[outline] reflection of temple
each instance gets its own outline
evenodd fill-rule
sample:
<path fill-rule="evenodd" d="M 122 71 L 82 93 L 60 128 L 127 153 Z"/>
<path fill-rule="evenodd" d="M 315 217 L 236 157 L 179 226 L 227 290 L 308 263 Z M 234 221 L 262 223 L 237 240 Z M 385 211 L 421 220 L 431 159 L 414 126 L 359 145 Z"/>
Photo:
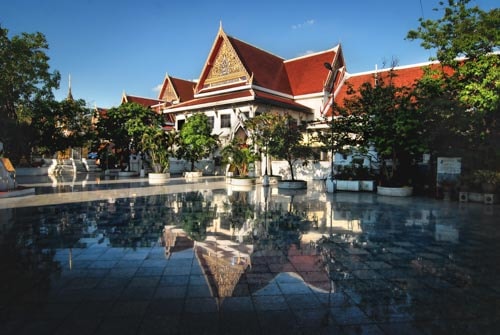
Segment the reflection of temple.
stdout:
<path fill-rule="evenodd" d="M 189 238 L 185 232 L 181 229 L 174 226 L 165 226 L 163 232 L 163 244 L 165 248 L 165 254 L 167 258 L 171 258 L 170 257 L 172 253 L 177 252 L 184 250 L 193 248 L 195 242 Z"/>

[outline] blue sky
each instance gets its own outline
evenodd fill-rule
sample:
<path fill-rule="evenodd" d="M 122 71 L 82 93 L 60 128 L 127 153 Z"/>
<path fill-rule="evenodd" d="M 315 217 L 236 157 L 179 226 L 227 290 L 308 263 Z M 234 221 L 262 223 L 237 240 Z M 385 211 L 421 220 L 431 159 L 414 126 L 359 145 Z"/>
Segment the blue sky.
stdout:
<path fill-rule="evenodd" d="M 419 26 L 418 19 L 422 16 L 433 19 L 442 15 L 433 11 L 439 0 L 353 0 L 349 1 L 331 0 L 286 1 L 260 0 L 249 1 L 153 0 L 74 0 L 5 0 L 0 2 L 0 26 L 9 30 L 10 36 L 26 32 L 42 32 L 48 40 L 51 69 L 61 72 L 61 88 L 55 93 L 58 101 L 66 97 L 68 89 L 68 76 L 71 75 L 73 97 L 85 99 L 90 106 L 110 107 L 119 105 L 123 90 L 128 94 L 156 98 L 158 94 L 157 88 L 162 82 L 166 73 L 172 76 L 192 80 L 199 76 L 221 23 L 227 34 L 286 59 L 332 48 L 341 42 L 349 73 L 373 70 L 376 64 L 381 68 L 396 58 L 400 66 L 427 61 L 432 54 L 420 46 L 419 41 L 405 41 L 406 32 Z M 470 2 L 478 5 L 485 11 L 498 6 L 497 0 L 477 0 Z"/>

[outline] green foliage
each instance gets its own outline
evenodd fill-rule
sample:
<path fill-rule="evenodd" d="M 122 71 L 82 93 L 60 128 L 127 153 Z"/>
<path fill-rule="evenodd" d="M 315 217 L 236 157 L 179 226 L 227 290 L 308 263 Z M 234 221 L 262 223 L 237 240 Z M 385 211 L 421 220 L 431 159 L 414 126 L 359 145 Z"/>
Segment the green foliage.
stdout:
<path fill-rule="evenodd" d="M 195 162 L 210 155 L 217 147 L 218 142 L 215 136 L 211 135 L 212 128 L 209 126 L 208 117 L 202 113 L 191 115 L 187 120 L 180 131 L 179 136 L 180 141 L 178 150 L 177 151 L 177 157 L 191 162 L 191 171 L 194 171 L 194 166 Z"/>
<path fill-rule="evenodd" d="M 451 129 L 443 128 L 446 133 L 451 133 L 452 137 L 437 136 L 433 144 L 438 152 L 443 146 L 442 137 L 453 151 L 461 150 L 466 160 L 466 164 L 476 165 L 480 163 L 486 168 L 500 167 L 500 150 L 498 146 L 500 139 L 500 126 L 498 118 L 500 111 L 500 56 L 498 52 L 500 45 L 500 8 L 494 8 L 487 12 L 476 6 L 469 6 L 470 0 L 448 0 L 446 4 L 441 2 L 442 17 L 435 20 L 420 20 L 420 27 L 409 32 L 407 38 L 411 40 L 419 39 L 423 48 L 436 50 L 437 59 L 445 66 L 439 73 L 434 73 L 432 78 L 426 77 L 419 85 L 423 96 L 418 97 L 420 104 L 427 112 L 434 111 L 428 117 L 438 120 L 439 124 L 447 123 L 451 124 Z M 435 84 L 439 80 L 439 85 Z"/>
<path fill-rule="evenodd" d="M 269 154 L 279 159 L 287 160 L 291 174 L 291 180 L 295 180 L 293 165 L 298 159 L 305 159 L 304 163 L 307 164 L 307 159 L 312 156 L 312 149 L 303 143 L 303 134 L 306 129 L 306 124 L 297 122 L 291 115 L 276 115 L 269 142 Z"/>
<path fill-rule="evenodd" d="M 30 123 L 32 129 L 37 135 L 29 146 L 32 148 L 36 147 L 40 152 L 52 155 L 58 151 L 66 149 L 70 147 L 82 147 L 92 141 L 95 135 L 92 129 L 91 121 L 92 113 L 86 106 L 86 103 L 83 99 L 77 100 L 66 99 L 60 102 L 52 101 L 40 101 L 35 105 L 33 109 L 39 118 Z"/>
<path fill-rule="evenodd" d="M 362 125 L 360 117 L 360 114 L 350 114 L 348 109 L 342 108 L 336 104 L 332 104 L 332 117 L 329 119 L 325 117 L 323 121 L 328 125 L 328 130 L 321 130 L 316 136 L 315 140 L 319 142 L 322 146 L 322 150 L 330 152 L 332 159 L 331 174 L 333 177 L 333 157 L 334 153 L 347 154 L 351 153 L 353 147 L 362 150 L 363 140 L 361 136 L 361 131 L 360 126 Z"/>
<path fill-rule="evenodd" d="M 382 164 L 381 171 L 381 181 L 388 185 L 405 185 L 410 181 L 413 166 L 419 156 L 427 150 L 427 143 L 424 135 L 425 131 L 423 127 L 423 115 L 416 105 L 412 90 L 407 87 L 394 85 L 393 81 L 395 74 L 391 69 L 385 79 L 380 75 L 375 86 L 368 82 L 364 83 L 357 94 L 346 101 L 346 105 L 351 115 L 355 115 L 358 119 L 362 138 L 366 146 L 373 145 L 378 154 Z M 392 167 L 383 164 L 388 160 L 392 160 Z"/>
<path fill-rule="evenodd" d="M 239 176 L 246 176 L 248 173 L 248 164 L 255 162 L 255 155 L 253 151 L 249 148 L 247 144 L 242 142 L 236 138 L 221 150 L 221 154 L 223 163 L 232 165 L 236 167 Z"/>
<path fill-rule="evenodd" d="M 249 130 L 251 142 L 256 145 L 259 149 L 259 153 L 264 153 L 268 159 L 270 157 L 268 156 L 269 150 L 269 146 L 275 135 L 275 127 L 279 122 L 279 115 L 271 113 L 265 113 L 256 116 L 253 118 L 247 119 L 244 123 L 245 128 Z M 267 173 L 267 164 L 266 165 L 266 175 Z M 270 173 L 272 176 L 272 169 Z M 273 164 L 268 164 L 271 166 Z"/>
<path fill-rule="evenodd" d="M 165 132 L 163 129 L 163 116 L 154 112 L 150 109 L 136 103 L 126 103 L 117 107 L 109 109 L 106 115 L 99 120 L 98 125 L 98 129 L 101 137 L 115 144 L 115 148 L 119 158 L 122 162 L 128 159 L 127 155 L 129 147 L 135 150 L 144 152 L 151 160 L 150 164 L 154 172 L 166 172 L 169 167 L 169 157 L 175 154 L 174 149 L 178 140 L 176 132 Z"/>
<path fill-rule="evenodd" d="M 151 160 L 151 165 L 155 173 L 162 173 L 167 172 L 170 166 L 169 158 L 176 154 L 174 149 L 178 141 L 178 134 L 174 131 L 168 132 L 164 131 L 162 127 L 157 125 L 152 125 L 146 128 L 145 128 L 141 138 L 140 145 L 141 150 L 147 153 Z"/>
<path fill-rule="evenodd" d="M 0 27 L 0 139 L 4 144 L 5 156 L 9 156 L 15 165 L 23 155 L 28 157 L 31 152 L 31 145 L 39 141 L 37 128 L 32 125 L 46 115 L 40 113 L 50 113 L 52 109 L 38 108 L 38 104 L 42 103 L 48 106 L 54 102 L 52 90 L 59 87 L 60 74 L 56 71 L 50 73 L 49 58 L 46 53 L 48 46 L 45 36 L 40 33 L 29 34 L 25 33 L 10 38 L 7 29 Z"/>

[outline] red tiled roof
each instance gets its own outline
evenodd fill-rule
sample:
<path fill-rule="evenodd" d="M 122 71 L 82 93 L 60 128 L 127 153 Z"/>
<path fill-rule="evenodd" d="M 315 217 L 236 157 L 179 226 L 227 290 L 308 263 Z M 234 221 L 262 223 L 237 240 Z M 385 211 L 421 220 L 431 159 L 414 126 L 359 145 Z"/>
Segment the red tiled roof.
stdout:
<path fill-rule="evenodd" d="M 295 102 L 293 99 L 285 98 L 268 93 L 255 90 L 255 100 L 268 103 L 268 104 L 277 106 L 282 107 L 286 107 L 295 110 L 312 113 L 311 109 L 308 107 Z"/>
<path fill-rule="evenodd" d="M 353 74 L 346 74 L 346 78 L 342 85 L 342 86 L 335 96 L 335 101 L 341 106 L 343 106 L 345 100 L 352 96 L 347 93 L 350 86 L 356 93 L 364 83 L 369 82 L 374 86 L 375 80 L 375 73 L 378 80 L 387 80 L 390 69 L 384 69 L 382 70 Z M 400 87 L 405 86 L 410 87 L 419 79 L 423 76 L 425 67 L 431 66 L 431 68 L 437 68 L 441 66 L 439 63 L 428 63 L 424 64 L 419 64 L 408 66 L 394 68 L 395 77 L 392 79 L 395 86 Z"/>
<path fill-rule="evenodd" d="M 181 103 L 182 102 L 192 100 L 194 96 L 194 88 L 196 84 L 194 82 L 178 78 L 172 77 L 170 77 L 174 89 L 179 97 Z"/>
<path fill-rule="evenodd" d="M 325 81 L 328 75 L 329 71 L 324 65 L 324 63 L 331 63 L 335 57 L 336 53 L 333 49 L 324 52 L 285 61 L 285 65 L 293 96 L 315 93 L 322 92 Z"/>
<path fill-rule="evenodd" d="M 140 97 L 136 96 L 127 95 L 125 96 L 125 100 L 124 102 L 122 98 L 122 103 L 126 102 L 131 103 L 136 103 L 149 108 L 154 105 L 155 105 L 165 102 L 157 99 Z"/>
<path fill-rule="evenodd" d="M 281 58 L 244 42 L 233 37 L 228 36 L 228 38 L 243 64 L 248 72 L 253 75 L 253 84 L 287 94 L 292 94 L 287 75 L 284 63 L 284 59 Z"/>

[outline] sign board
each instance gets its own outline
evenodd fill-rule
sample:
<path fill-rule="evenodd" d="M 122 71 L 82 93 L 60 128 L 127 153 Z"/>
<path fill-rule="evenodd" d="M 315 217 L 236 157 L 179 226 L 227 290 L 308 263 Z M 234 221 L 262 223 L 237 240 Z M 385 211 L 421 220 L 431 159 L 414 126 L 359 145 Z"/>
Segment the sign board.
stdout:
<path fill-rule="evenodd" d="M 440 174 L 456 174 L 460 175 L 461 171 L 461 158 L 447 157 L 438 157 L 437 162 L 437 173 Z"/>
<path fill-rule="evenodd" d="M 437 184 L 439 185 L 445 183 L 457 184 L 461 173 L 461 157 L 437 157 Z"/>
<path fill-rule="evenodd" d="M 12 164 L 9 158 L 0 158 L 1 161 L 4 168 L 7 172 L 15 172 L 15 169 Z"/>

